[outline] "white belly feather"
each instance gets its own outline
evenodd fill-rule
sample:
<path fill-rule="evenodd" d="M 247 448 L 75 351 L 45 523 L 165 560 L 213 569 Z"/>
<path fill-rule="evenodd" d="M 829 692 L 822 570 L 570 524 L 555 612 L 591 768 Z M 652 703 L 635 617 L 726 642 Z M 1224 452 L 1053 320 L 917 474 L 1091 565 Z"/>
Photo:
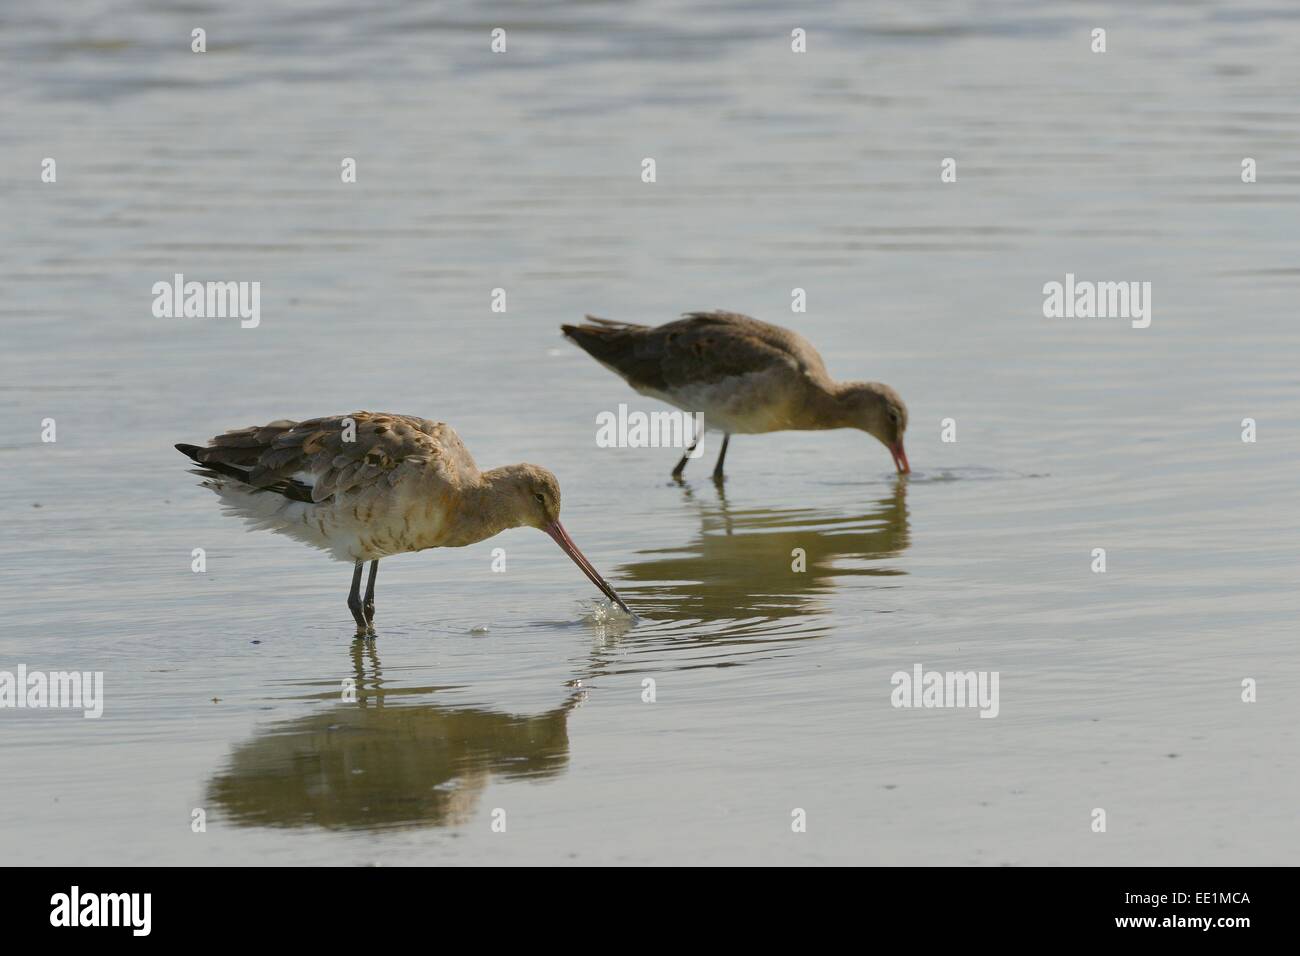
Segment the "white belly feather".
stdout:
<path fill-rule="evenodd" d="M 788 374 L 775 370 L 765 370 L 743 376 L 733 377 L 714 383 L 676 386 L 670 392 L 644 388 L 637 390 L 642 394 L 659 399 L 686 411 L 703 413 L 705 428 L 736 434 L 756 434 L 795 428 L 787 386 Z"/>
<path fill-rule="evenodd" d="M 314 504 L 290 499 L 272 491 L 257 491 L 238 481 L 224 479 L 210 479 L 202 483 L 219 495 L 224 513 L 242 518 L 251 529 L 271 530 L 332 554 L 335 559 L 352 563 L 438 546 L 445 523 L 442 512 L 429 501 L 415 501 L 400 488 L 355 489 Z M 316 477 L 302 471 L 293 477 L 310 488 Z"/>

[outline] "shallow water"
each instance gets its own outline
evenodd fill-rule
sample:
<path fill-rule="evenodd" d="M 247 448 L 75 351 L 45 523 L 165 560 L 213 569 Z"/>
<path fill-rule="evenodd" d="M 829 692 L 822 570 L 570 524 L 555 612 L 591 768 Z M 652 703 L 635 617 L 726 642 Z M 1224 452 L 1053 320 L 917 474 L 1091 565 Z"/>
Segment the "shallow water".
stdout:
<path fill-rule="evenodd" d="M 1296 705 L 1297 384 L 1300 13 L 1278 4 L 830 3 L 794 18 L 778 3 L 384 5 L 169 5 L 105 0 L 78 7 L 0 10 L 0 195 L 5 213 L 0 508 L 0 669 L 104 671 L 104 716 L 0 709 L 0 838 L 9 860 L 56 863 L 1289 863 L 1299 835 Z M 520 529 L 474 547 L 387 559 L 380 570 L 377 642 L 357 644 L 345 605 L 349 568 L 223 517 L 171 446 L 235 426 L 360 409 L 399 411 L 453 422 L 482 466 L 534 460 L 560 476 L 569 532 L 642 618 L 634 627 L 603 613 L 588 582 L 543 535 Z M 652 323 L 707 307 L 735 309 L 799 328 L 821 348 L 834 375 L 891 382 L 909 402 L 911 478 L 894 478 L 884 448 L 856 432 L 736 437 L 722 495 L 708 479 L 713 447 L 672 484 L 673 449 L 596 449 L 595 415 L 619 405 L 655 409 L 557 335 L 583 312 Z M 192 278 L 262 281 L 262 322 L 153 318 L 151 287 L 179 271 Z M 1042 318 L 1043 284 L 1069 273 L 1099 281 L 1151 281 L 1154 321 Z M 890 675 L 914 667 L 1000 673 L 1000 713 L 893 708 Z M 358 158 L 358 183 L 339 183 L 340 157 Z M 791 27 L 808 29 L 809 53 L 789 53 Z M 1093 26 L 1108 28 L 1109 53 L 1088 52 Z M 487 52 L 495 25 L 508 28 L 508 54 Z M 188 52 L 192 27 L 208 30 L 209 53 Z M 939 160 L 957 158 L 958 182 L 939 183 Z M 1241 157 L 1258 160 L 1259 182 L 1240 182 Z M 44 156 L 58 160 L 57 184 L 39 182 Z M 807 289 L 808 313 L 790 313 L 792 288 Z M 1258 681 L 1259 702 L 1241 703 L 1242 679 Z M 495 287 L 507 289 L 508 313 L 488 309 Z M 658 182 L 640 182 L 645 156 L 657 159 Z M 1244 417 L 1257 419 L 1258 442 L 1240 441 Z M 57 443 L 39 441 L 45 417 L 57 420 Z M 940 441 L 942 419 L 956 419 L 957 443 Z M 792 809 L 807 811 L 807 833 L 791 832 Z"/>

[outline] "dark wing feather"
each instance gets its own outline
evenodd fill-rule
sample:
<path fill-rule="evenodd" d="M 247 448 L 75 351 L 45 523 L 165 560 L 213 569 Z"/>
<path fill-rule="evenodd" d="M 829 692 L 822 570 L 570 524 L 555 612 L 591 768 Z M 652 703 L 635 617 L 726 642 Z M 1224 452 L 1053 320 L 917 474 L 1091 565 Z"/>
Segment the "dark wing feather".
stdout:
<path fill-rule="evenodd" d="M 594 357 L 619 372 L 635 388 L 669 391 L 678 386 L 710 383 L 763 371 L 782 365 L 825 372 L 814 349 L 793 333 L 736 313 L 718 311 L 689 313 L 681 319 L 654 328 L 594 319 L 599 325 L 562 325 L 563 333 Z"/>
<path fill-rule="evenodd" d="M 352 414 L 297 422 L 286 420 L 230 431 L 213 438 L 208 447 L 176 446 L 198 463 L 219 474 L 234 477 L 256 488 L 274 491 L 299 500 L 319 502 L 360 485 L 393 478 L 396 468 L 411 459 L 424 463 L 443 454 L 443 442 L 453 441 L 471 467 L 472 461 L 448 426 L 421 418 L 361 411 Z M 293 478 L 303 472 L 313 477 L 311 486 Z M 356 426 L 354 436 L 348 429 L 349 420 Z"/>

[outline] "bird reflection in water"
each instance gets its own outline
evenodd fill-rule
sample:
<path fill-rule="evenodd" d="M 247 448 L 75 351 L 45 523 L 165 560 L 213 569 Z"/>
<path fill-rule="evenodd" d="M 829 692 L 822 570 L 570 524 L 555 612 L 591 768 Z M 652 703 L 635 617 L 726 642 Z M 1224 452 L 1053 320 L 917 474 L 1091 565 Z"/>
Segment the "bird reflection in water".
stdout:
<path fill-rule="evenodd" d="M 873 502 L 862 514 L 846 514 L 811 508 L 767 509 L 733 509 L 723 497 L 698 498 L 688 486 L 682 490 L 687 500 L 699 510 L 701 532 L 683 545 L 639 551 L 641 559 L 619 568 L 619 576 L 636 595 L 636 609 L 648 619 L 688 621 L 775 619 L 806 615 L 816 609 L 817 598 L 830 592 L 840 579 L 855 577 L 886 577 L 906 574 L 889 560 L 897 557 L 911 544 L 906 500 L 906 480 L 896 480 L 891 493 Z"/>
<path fill-rule="evenodd" d="M 562 773 L 569 761 L 568 716 L 584 695 L 577 680 L 558 706 L 532 717 L 481 708 L 402 703 L 402 698 L 425 697 L 437 688 L 385 688 L 376 646 L 358 639 L 352 646 L 356 699 L 311 715 L 271 726 L 234 750 L 226 767 L 208 783 L 208 801 L 237 825 L 339 829 L 460 825 L 474 816 L 478 799 L 492 777 L 544 779 Z M 339 700 L 337 691 L 321 699 Z"/>

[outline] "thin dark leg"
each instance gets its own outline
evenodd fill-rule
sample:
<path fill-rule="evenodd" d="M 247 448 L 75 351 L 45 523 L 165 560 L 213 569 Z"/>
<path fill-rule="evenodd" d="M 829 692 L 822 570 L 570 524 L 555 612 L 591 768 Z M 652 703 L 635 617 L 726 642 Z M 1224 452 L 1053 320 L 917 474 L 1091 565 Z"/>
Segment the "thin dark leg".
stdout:
<path fill-rule="evenodd" d="M 363 611 L 369 633 L 374 634 L 373 622 L 375 615 L 374 597 L 378 563 L 378 558 L 371 562 L 363 606 Z"/>
<path fill-rule="evenodd" d="M 723 479 L 723 469 L 724 461 L 728 446 L 730 436 L 729 433 L 725 433 L 724 438 L 712 477 L 714 481 L 720 483 Z"/>
<path fill-rule="evenodd" d="M 689 459 L 699 443 L 703 433 L 702 430 L 695 438 L 693 442 L 679 461 L 672 473 L 673 479 L 680 479 Z"/>
<path fill-rule="evenodd" d="M 360 584 L 364 562 L 358 561 L 355 565 L 351 588 L 347 603 L 357 625 L 357 632 L 359 636 L 364 636 L 367 630 L 365 618 L 363 614 L 360 592 Z"/>

